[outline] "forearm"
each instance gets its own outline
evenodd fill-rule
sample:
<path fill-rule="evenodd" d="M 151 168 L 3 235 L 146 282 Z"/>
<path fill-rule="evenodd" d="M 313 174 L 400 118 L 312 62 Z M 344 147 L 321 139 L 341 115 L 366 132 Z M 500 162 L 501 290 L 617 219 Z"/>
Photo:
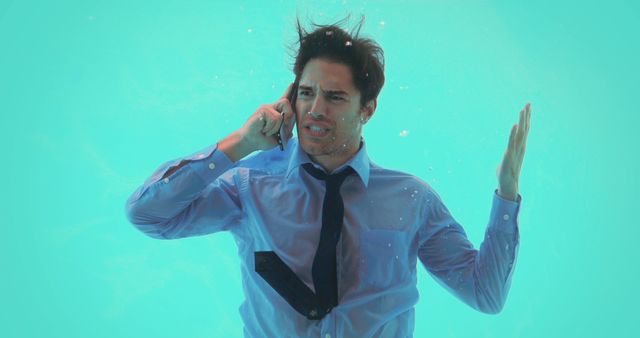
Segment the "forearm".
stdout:
<path fill-rule="evenodd" d="M 223 152 L 234 163 L 235 163 L 249 154 L 253 151 L 250 147 L 246 145 L 239 133 L 237 131 L 230 134 L 218 143 L 218 149 Z M 192 160 L 183 160 L 177 165 L 172 167 L 163 175 L 162 179 L 170 176 L 179 169 L 190 162 Z"/>
<path fill-rule="evenodd" d="M 234 163 L 240 160 L 254 151 L 256 150 L 248 144 L 242 136 L 241 131 L 235 131 L 226 137 L 218 143 L 218 149 L 225 153 L 226 156 Z"/>
<path fill-rule="evenodd" d="M 232 209 L 239 203 L 234 198 L 234 194 L 228 195 L 230 190 L 221 189 L 215 190 L 220 193 L 219 201 L 210 193 L 203 196 L 202 191 L 209 186 L 216 187 L 212 183 L 225 172 L 233 167 L 233 162 L 222 152 L 215 150 L 216 145 L 211 145 L 199 152 L 183 159 L 168 162 L 172 163 L 181 162 L 168 169 L 169 163 L 160 166 L 151 177 L 146 180 L 128 199 L 126 203 L 126 214 L 131 223 L 135 225 L 142 231 L 152 237 L 163 238 L 168 238 L 181 235 L 184 230 L 181 225 L 190 224 L 191 220 L 183 216 L 177 216 L 189 212 L 204 218 L 203 214 L 193 211 L 201 204 L 192 204 L 197 198 L 212 198 L 218 204 L 206 204 L 209 209 L 218 206 L 221 210 Z M 231 187 L 235 183 L 231 181 L 224 181 Z M 193 208 L 186 208 L 191 204 Z"/>

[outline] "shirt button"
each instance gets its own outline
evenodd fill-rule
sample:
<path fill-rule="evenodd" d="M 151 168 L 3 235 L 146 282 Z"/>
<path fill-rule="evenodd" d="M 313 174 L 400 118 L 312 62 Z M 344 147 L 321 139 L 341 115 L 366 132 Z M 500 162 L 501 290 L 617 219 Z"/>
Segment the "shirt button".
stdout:
<path fill-rule="evenodd" d="M 169 181 L 168 177 L 167 179 L 166 177 L 163 181 L 165 182 L 163 183 L 168 183 Z"/>
<path fill-rule="evenodd" d="M 331 336 L 328 332 L 325 336 L 325 338 L 331 338 Z"/>
<path fill-rule="evenodd" d="M 213 170 L 215 168 L 215 164 L 214 163 L 210 163 L 209 166 L 209 168 Z"/>
<path fill-rule="evenodd" d="M 315 317 L 317 315 L 317 311 L 315 310 L 311 310 L 309 314 L 310 316 Z"/>
<path fill-rule="evenodd" d="M 509 215 L 508 214 L 504 214 L 503 217 L 503 218 L 505 221 L 509 219 Z"/>

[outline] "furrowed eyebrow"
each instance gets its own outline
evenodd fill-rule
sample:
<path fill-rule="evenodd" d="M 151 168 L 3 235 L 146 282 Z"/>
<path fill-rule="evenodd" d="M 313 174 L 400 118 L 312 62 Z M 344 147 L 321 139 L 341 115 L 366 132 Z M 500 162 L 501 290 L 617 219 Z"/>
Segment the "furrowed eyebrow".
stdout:
<path fill-rule="evenodd" d="M 323 92 L 327 94 L 340 95 L 344 95 L 348 96 L 349 94 L 346 92 L 341 90 L 335 91 L 330 91 L 332 90 L 326 91 L 323 90 Z M 299 89 L 313 91 L 312 87 L 301 85 L 300 84 Z"/>

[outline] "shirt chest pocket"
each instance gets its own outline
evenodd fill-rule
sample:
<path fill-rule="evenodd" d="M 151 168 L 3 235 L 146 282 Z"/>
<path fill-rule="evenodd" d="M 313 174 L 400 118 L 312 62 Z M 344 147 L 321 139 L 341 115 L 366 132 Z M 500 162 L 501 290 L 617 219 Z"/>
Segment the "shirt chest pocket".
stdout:
<path fill-rule="evenodd" d="M 409 277 L 409 269 L 408 244 L 406 239 L 408 234 L 405 231 L 381 229 L 361 229 L 360 234 L 360 253 L 359 276 L 360 282 L 366 286 L 371 286 L 377 288 L 385 288 L 404 280 Z"/>

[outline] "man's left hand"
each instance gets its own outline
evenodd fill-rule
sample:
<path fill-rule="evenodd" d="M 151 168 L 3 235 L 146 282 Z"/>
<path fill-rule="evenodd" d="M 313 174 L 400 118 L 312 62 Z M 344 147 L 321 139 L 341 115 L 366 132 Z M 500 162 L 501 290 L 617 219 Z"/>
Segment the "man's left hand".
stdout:
<path fill-rule="evenodd" d="M 529 131 L 531 107 L 529 102 L 520 112 L 520 119 L 518 124 L 514 124 L 511 130 L 508 146 L 505 152 L 502 164 L 498 166 L 496 172 L 499 182 L 498 194 L 502 197 L 509 200 L 516 201 L 518 194 L 518 181 L 521 168 L 526 147 L 527 136 Z"/>

